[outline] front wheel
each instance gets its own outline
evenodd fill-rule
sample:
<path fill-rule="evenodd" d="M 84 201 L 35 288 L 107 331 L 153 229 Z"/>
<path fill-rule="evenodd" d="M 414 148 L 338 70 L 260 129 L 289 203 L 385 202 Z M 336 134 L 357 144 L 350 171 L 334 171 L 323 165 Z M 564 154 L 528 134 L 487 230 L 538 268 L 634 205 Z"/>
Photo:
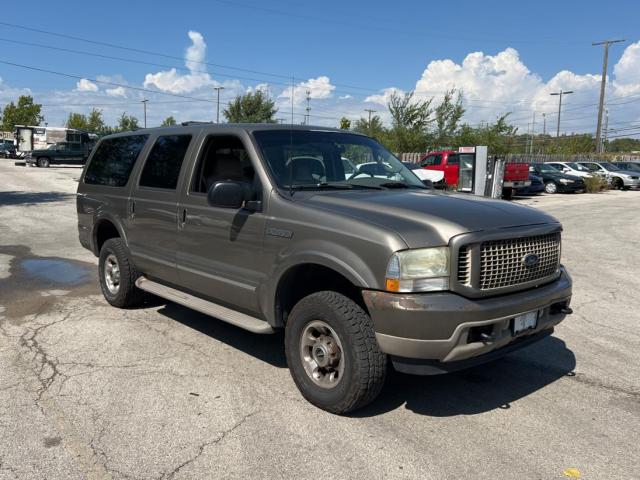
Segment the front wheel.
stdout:
<path fill-rule="evenodd" d="M 550 194 L 554 194 L 557 193 L 558 188 L 556 183 L 552 181 L 550 181 L 545 183 L 545 192 Z"/>
<path fill-rule="evenodd" d="M 50 165 L 50 159 L 46 157 L 41 157 L 37 159 L 37 163 L 38 167 L 43 168 L 48 168 Z"/>
<path fill-rule="evenodd" d="M 381 391 L 386 375 L 386 355 L 379 350 L 370 316 L 357 304 L 338 292 L 324 291 L 309 295 L 296 304 L 288 318 L 285 333 L 285 351 L 289 368 L 294 381 L 303 396 L 312 404 L 331 413 L 344 414 L 362 407 L 374 400 Z"/>

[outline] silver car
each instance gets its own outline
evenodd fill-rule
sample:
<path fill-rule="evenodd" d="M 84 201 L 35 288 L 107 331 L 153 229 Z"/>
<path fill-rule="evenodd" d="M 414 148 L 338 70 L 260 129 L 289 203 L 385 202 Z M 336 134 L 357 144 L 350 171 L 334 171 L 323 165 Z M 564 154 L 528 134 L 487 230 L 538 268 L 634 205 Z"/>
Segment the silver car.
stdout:
<path fill-rule="evenodd" d="M 640 188 L 640 172 L 628 170 L 623 170 L 612 163 L 608 162 L 594 162 L 585 161 L 576 163 L 584 166 L 594 173 L 606 176 L 609 180 L 613 188 L 619 189 Z"/>

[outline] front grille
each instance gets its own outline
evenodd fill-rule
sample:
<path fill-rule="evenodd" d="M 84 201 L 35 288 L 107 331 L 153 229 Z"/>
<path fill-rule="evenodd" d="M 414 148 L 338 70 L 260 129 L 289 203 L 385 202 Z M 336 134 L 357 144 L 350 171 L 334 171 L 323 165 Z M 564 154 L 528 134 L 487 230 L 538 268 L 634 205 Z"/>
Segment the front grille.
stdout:
<path fill-rule="evenodd" d="M 471 264 L 470 260 L 469 249 L 467 246 L 464 246 L 459 249 L 458 258 L 458 264 L 457 279 L 460 284 L 466 286 L 470 285 L 471 277 Z"/>
<path fill-rule="evenodd" d="M 516 286 L 522 284 L 552 276 L 558 271 L 560 258 L 560 232 L 549 234 L 521 238 L 487 241 L 480 244 L 480 275 L 479 288 L 484 291 Z M 524 265 L 524 257 L 530 254 L 536 254 L 539 260 L 535 265 L 529 266 Z"/>

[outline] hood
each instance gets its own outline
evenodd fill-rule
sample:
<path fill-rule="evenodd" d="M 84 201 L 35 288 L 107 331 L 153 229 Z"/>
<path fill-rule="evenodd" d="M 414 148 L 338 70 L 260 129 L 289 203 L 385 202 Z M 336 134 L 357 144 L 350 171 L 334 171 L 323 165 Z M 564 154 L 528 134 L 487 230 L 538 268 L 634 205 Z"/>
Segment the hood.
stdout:
<path fill-rule="evenodd" d="M 388 190 L 384 191 L 336 191 L 317 193 L 305 198 L 301 201 L 313 208 L 319 208 L 362 221 L 378 225 L 382 228 L 391 229 L 401 236 L 410 248 L 427 246 L 446 245 L 453 236 L 465 233 L 509 228 L 529 225 L 559 223 L 555 218 L 536 209 L 504 201 L 462 194 L 414 190 Z"/>

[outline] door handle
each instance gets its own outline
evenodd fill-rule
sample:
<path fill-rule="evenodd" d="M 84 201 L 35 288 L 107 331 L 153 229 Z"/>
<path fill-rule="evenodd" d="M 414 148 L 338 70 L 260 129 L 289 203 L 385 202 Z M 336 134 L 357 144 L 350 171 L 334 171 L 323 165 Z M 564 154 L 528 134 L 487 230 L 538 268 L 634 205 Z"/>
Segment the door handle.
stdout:
<path fill-rule="evenodd" d="M 135 218 L 135 202 L 134 200 L 130 200 L 129 203 L 129 215 L 132 220 Z"/>
<path fill-rule="evenodd" d="M 187 216 L 187 209 L 185 208 L 184 207 L 181 211 L 180 215 L 179 224 L 180 227 L 183 227 L 186 222 Z"/>

